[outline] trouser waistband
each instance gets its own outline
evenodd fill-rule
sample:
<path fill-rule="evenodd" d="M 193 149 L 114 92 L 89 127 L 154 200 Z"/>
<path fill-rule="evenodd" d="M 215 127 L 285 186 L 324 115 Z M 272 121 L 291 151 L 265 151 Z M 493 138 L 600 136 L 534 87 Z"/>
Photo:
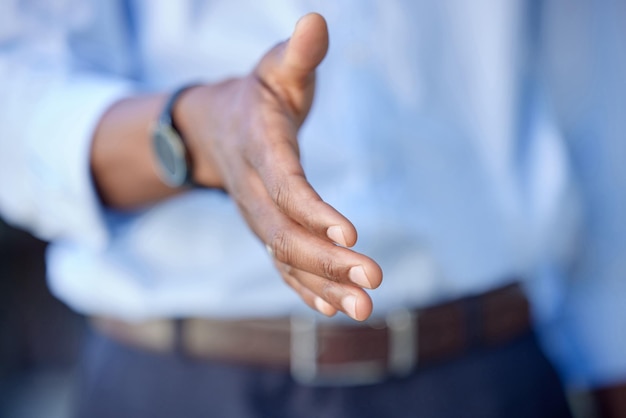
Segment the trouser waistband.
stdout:
<path fill-rule="evenodd" d="M 459 356 L 475 348 L 504 343 L 527 332 L 531 325 L 528 302 L 519 284 L 515 283 L 475 296 L 467 297 L 430 307 L 412 310 L 402 309 L 391 313 L 384 318 L 375 319 L 362 323 L 341 323 L 329 321 L 316 321 L 315 316 L 225 320 L 204 318 L 189 318 L 178 320 L 154 320 L 141 323 L 129 323 L 110 318 L 92 317 L 92 322 L 97 329 L 120 342 L 156 352 L 166 352 L 178 349 L 194 358 L 219 360 L 254 366 L 290 369 L 294 377 L 304 383 L 335 384 L 361 384 L 379 381 L 391 375 L 406 375 L 419 366 Z"/>

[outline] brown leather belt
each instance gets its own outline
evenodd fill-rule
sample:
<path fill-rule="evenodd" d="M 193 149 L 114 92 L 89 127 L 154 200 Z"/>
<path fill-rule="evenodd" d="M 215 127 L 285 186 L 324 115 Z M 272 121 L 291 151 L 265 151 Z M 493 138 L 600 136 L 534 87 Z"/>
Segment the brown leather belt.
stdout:
<path fill-rule="evenodd" d="M 365 323 L 344 323 L 316 321 L 314 316 L 304 317 L 239 320 L 221 320 L 198 318 L 178 320 L 157 320 L 134 324 L 108 318 L 94 317 L 92 321 L 96 328 L 105 334 L 124 343 L 153 351 L 166 352 L 179 349 L 195 358 L 219 360 L 257 366 L 290 369 L 294 377 L 301 382 L 312 384 L 363 384 L 379 381 L 391 375 L 405 375 L 419 364 L 427 364 L 458 356 L 475 348 L 495 345 L 507 342 L 527 332 L 530 328 L 529 304 L 519 284 L 512 284 L 483 294 L 417 310 L 399 310 L 380 320 L 372 320 Z"/>

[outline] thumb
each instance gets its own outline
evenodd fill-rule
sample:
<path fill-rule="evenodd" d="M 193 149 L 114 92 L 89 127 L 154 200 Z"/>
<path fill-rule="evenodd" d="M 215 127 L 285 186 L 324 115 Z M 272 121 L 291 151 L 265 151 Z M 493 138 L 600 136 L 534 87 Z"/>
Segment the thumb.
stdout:
<path fill-rule="evenodd" d="M 325 19 L 320 15 L 316 13 L 310 13 L 301 18 L 297 23 L 291 38 L 287 43 L 281 62 L 280 66 L 283 71 L 293 78 L 293 81 L 300 82 L 305 81 L 321 62 L 325 56 L 328 49 L 329 40 L 328 31 Z"/>
<path fill-rule="evenodd" d="M 267 82 L 277 81 L 282 84 L 293 85 L 301 87 L 312 80 L 316 68 L 324 58 L 328 49 L 329 40 L 328 31 L 325 19 L 317 13 L 311 13 L 302 17 L 297 23 L 290 39 L 274 47 L 261 61 L 257 69 L 258 75 Z"/>

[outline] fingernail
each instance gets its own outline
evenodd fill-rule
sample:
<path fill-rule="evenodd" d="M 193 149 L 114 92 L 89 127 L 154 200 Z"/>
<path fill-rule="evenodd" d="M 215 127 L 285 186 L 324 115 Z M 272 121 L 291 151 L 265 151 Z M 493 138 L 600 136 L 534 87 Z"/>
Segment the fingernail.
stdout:
<path fill-rule="evenodd" d="M 332 226 L 327 229 L 327 235 L 329 239 L 330 239 L 337 244 L 343 246 L 347 246 L 346 240 L 341 227 L 337 225 L 333 226 Z"/>
<path fill-rule="evenodd" d="M 349 270 L 349 279 L 355 284 L 359 286 L 367 288 L 373 287 L 368 279 L 363 267 L 360 265 L 354 266 Z"/>
<path fill-rule="evenodd" d="M 348 296 L 343 297 L 341 301 L 341 305 L 345 312 L 351 317 L 356 319 L 356 296 L 352 295 L 346 295 Z"/>
<path fill-rule="evenodd" d="M 336 312 L 336 309 L 331 306 L 333 305 L 331 305 L 320 297 L 315 297 L 314 302 L 315 308 L 323 314 L 329 316 L 332 312 Z"/>

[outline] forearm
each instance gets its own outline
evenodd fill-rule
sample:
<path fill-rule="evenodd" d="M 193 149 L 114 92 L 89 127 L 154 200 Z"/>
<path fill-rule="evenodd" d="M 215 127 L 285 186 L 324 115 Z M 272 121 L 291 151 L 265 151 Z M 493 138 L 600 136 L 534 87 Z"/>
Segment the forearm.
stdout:
<path fill-rule="evenodd" d="M 150 130 L 165 100 L 165 95 L 159 94 L 141 97 L 126 98 L 112 105 L 102 117 L 94 134 L 91 153 L 91 166 L 95 184 L 102 200 L 107 205 L 115 208 L 126 209 L 151 203 L 173 195 L 179 191 L 168 187 L 160 181 L 153 167 Z"/>
<path fill-rule="evenodd" d="M 99 194 L 104 204 L 117 209 L 130 209 L 151 204 L 183 192 L 185 188 L 172 188 L 166 185 L 157 174 L 155 155 L 152 144 L 152 130 L 167 99 L 167 94 L 154 94 L 127 98 L 113 104 L 102 117 L 94 134 L 91 152 L 91 164 L 92 174 Z M 192 177 L 197 182 L 208 187 L 223 187 L 205 161 L 198 161 L 203 157 L 198 144 L 201 139 L 195 134 L 192 126 L 197 118 L 208 113 L 205 109 L 212 101 L 206 100 L 220 89 L 210 86 L 199 86 L 186 91 L 174 105 L 173 116 L 195 161 Z"/>

